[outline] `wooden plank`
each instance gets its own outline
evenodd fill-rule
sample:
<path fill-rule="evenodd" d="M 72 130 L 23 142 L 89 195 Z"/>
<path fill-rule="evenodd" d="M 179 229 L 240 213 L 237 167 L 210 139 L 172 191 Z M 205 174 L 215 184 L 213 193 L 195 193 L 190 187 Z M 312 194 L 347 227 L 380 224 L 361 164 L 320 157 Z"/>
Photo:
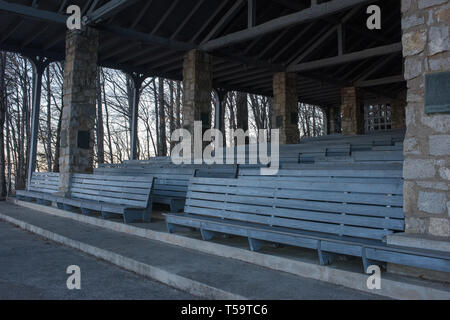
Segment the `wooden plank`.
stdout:
<path fill-rule="evenodd" d="M 339 213 L 335 213 L 328 211 L 308 211 L 308 208 L 301 209 L 297 208 L 293 209 L 281 208 L 266 206 L 251 205 L 228 203 L 223 203 L 214 201 L 194 200 L 190 198 L 186 200 L 186 210 L 189 210 L 189 213 L 195 213 L 198 208 L 198 212 L 206 212 L 202 209 L 209 209 L 222 210 L 224 218 L 228 216 L 228 211 L 238 212 L 246 214 L 255 214 L 273 217 L 279 217 L 285 220 L 290 219 L 295 220 L 302 219 L 312 221 L 318 221 L 339 224 L 345 224 L 357 226 L 362 226 L 374 228 L 383 228 L 402 231 L 404 230 L 404 223 L 402 219 L 387 219 L 383 216 L 379 217 L 372 217 L 343 214 Z M 313 209 L 320 210 L 315 208 Z"/>
<path fill-rule="evenodd" d="M 274 217 L 251 214 L 246 214 L 235 212 L 210 209 L 198 208 L 192 208 L 186 204 L 185 209 L 185 213 L 195 214 L 199 214 L 217 218 L 223 218 L 224 216 L 228 219 L 247 222 L 256 223 L 272 226 L 276 226 L 295 229 L 314 231 L 339 235 L 344 235 L 369 239 L 382 239 L 386 236 L 393 233 L 387 230 L 372 229 L 341 225 L 320 223 L 302 220 L 284 219 Z"/>

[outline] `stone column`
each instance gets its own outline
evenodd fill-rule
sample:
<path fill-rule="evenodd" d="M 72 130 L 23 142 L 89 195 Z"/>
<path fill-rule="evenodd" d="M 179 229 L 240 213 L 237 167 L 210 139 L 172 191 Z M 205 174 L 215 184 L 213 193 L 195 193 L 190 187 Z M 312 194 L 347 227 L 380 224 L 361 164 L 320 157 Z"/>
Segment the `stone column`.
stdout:
<path fill-rule="evenodd" d="M 86 29 L 79 31 L 78 30 L 68 31 L 66 37 L 66 57 L 64 71 L 63 100 L 64 103 L 61 127 L 60 168 L 60 178 L 59 189 L 60 193 L 65 194 L 69 191 L 70 183 L 70 178 L 72 173 L 91 173 L 93 168 L 94 125 L 96 116 L 97 76 L 98 32 L 94 29 L 87 27 Z"/>
<path fill-rule="evenodd" d="M 391 103 L 391 113 L 392 129 L 404 129 L 406 128 L 405 119 L 405 115 L 406 101 L 397 100 Z"/>
<path fill-rule="evenodd" d="M 247 94 L 245 93 L 239 92 L 237 93 L 236 102 L 236 121 L 237 129 L 241 129 L 245 132 L 247 132 L 249 127 L 248 124 L 248 107 Z M 246 144 L 249 144 L 249 140 L 250 139 L 246 138 Z"/>
<path fill-rule="evenodd" d="M 296 78 L 296 74 L 292 73 L 280 72 L 273 75 L 273 92 L 274 96 L 273 113 L 273 127 L 280 130 L 280 144 L 294 144 L 299 143 L 300 138 L 298 108 L 298 100 Z"/>
<path fill-rule="evenodd" d="M 341 124 L 342 128 L 342 135 L 356 135 L 364 133 L 364 114 L 361 110 L 360 99 L 360 94 L 358 88 L 352 87 L 348 87 L 346 88 L 342 88 L 341 93 L 342 122 Z"/>
<path fill-rule="evenodd" d="M 413 234 L 420 234 L 443 237 L 446 241 L 450 241 L 450 114 L 441 113 L 425 114 L 425 75 L 431 73 L 450 71 L 450 40 L 449 35 L 450 7 L 447 1 L 432 1 L 410 0 L 402 2 L 402 36 L 404 63 L 404 75 L 407 82 L 406 133 L 404 153 L 405 157 L 404 170 L 404 206 L 406 221 L 406 233 Z"/>
<path fill-rule="evenodd" d="M 336 115 L 336 109 L 333 107 L 329 107 L 326 109 L 327 125 L 327 135 L 335 134 L 336 132 L 336 123 L 335 119 Z"/>
<path fill-rule="evenodd" d="M 183 97 L 183 127 L 192 133 L 194 128 L 194 121 L 202 121 L 203 127 L 203 132 L 211 128 L 211 103 L 212 81 L 212 60 L 209 54 L 196 50 L 191 50 L 184 56 L 183 71 L 183 88 L 184 92 Z"/>

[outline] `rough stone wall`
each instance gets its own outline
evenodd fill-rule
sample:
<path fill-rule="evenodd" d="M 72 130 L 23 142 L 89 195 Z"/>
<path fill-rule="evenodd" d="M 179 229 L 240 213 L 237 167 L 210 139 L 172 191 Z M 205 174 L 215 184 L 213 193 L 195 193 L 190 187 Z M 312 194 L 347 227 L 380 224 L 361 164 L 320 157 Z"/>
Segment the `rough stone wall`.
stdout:
<path fill-rule="evenodd" d="M 450 71 L 450 41 L 449 37 L 450 5 L 449 0 L 402 0 L 402 26 L 403 34 L 402 39 L 405 62 L 404 71 L 408 89 L 407 97 L 406 120 L 407 130 L 404 151 L 405 156 L 404 173 L 405 184 L 404 191 L 404 203 L 406 219 L 406 232 L 432 235 L 437 236 L 450 237 L 450 194 L 449 190 L 450 176 L 450 114 L 438 114 L 426 115 L 424 111 L 424 74 L 442 71 Z"/>
<path fill-rule="evenodd" d="M 202 112 L 204 115 L 204 120 L 207 116 L 207 121 L 203 123 L 203 129 L 205 130 L 211 128 L 211 103 L 212 81 L 212 60 L 210 54 L 195 50 L 191 50 L 184 56 L 183 73 L 183 127 L 192 133 L 193 131 L 194 122 L 202 120 Z"/>
<path fill-rule="evenodd" d="M 364 115 L 360 109 L 360 93 L 358 88 L 353 87 L 341 88 L 341 100 L 342 120 L 341 124 L 342 130 L 342 135 L 355 135 L 364 133 Z"/>
<path fill-rule="evenodd" d="M 273 114 L 273 127 L 280 130 L 280 144 L 294 144 L 299 143 L 300 135 L 298 121 L 298 100 L 296 78 L 296 74 L 281 72 L 274 74 L 273 80 L 273 91 L 274 95 Z"/>
<path fill-rule="evenodd" d="M 98 32 L 90 27 L 80 31 L 77 30 L 67 31 L 66 40 L 66 58 L 64 70 L 63 101 L 64 102 L 61 128 L 60 165 L 60 176 L 59 191 L 64 194 L 68 193 L 70 178 L 72 173 L 91 173 L 93 168 L 94 127 L 96 114 L 97 76 L 98 38 Z M 84 131 L 89 138 L 88 144 L 88 148 L 79 148 L 79 130 Z"/>

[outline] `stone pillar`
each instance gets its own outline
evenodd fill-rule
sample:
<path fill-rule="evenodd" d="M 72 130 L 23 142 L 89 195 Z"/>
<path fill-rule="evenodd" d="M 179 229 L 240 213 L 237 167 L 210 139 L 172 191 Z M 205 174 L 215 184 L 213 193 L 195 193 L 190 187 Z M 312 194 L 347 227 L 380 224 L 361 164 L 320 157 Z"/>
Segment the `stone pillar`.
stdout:
<path fill-rule="evenodd" d="M 352 87 L 348 87 L 346 88 L 342 88 L 341 93 L 342 123 L 341 121 L 342 131 L 342 135 L 358 135 L 364 133 L 364 114 L 361 109 L 360 100 L 360 94 L 358 88 Z"/>
<path fill-rule="evenodd" d="M 406 133 L 404 153 L 405 157 L 404 170 L 404 206 L 406 221 L 406 233 L 413 234 L 420 234 L 443 237 L 446 241 L 450 240 L 450 114 L 441 113 L 425 114 L 425 75 L 429 73 L 450 71 L 450 40 L 449 35 L 450 7 L 447 1 L 432 1 L 410 0 L 402 2 L 402 36 L 404 63 L 404 75 L 407 82 Z"/>
<path fill-rule="evenodd" d="M 245 132 L 247 132 L 249 127 L 248 124 L 248 107 L 247 94 L 245 93 L 239 92 L 237 93 L 236 102 L 236 121 L 237 129 L 241 129 Z M 246 144 L 249 144 L 249 140 L 250 139 L 246 138 Z"/>
<path fill-rule="evenodd" d="M 273 113 L 273 127 L 280 130 L 280 144 L 294 144 L 299 143 L 300 138 L 298 108 L 298 100 L 296 78 L 296 74 L 292 73 L 280 72 L 273 75 L 273 92 L 274 96 Z"/>
<path fill-rule="evenodd" d="M 76 30 L 68 31 L 66 37 L 66 57 L 64 71 L 63 100 L 64 104 L 61 127 L 60 168 L 60 178 L 59 189 L 60 193 L 65 194 L 69 191 L 71 173 L 91 173 L 93 169 L 94 128 L 96 113 L 97 79 L 98 33 L 95 29 L 87 28 L 80 31 Z"/>
<path fill-rule="evenodd" d="M 406 101 L 397 100 L 391 103 L 391 113 L 392 129 L 404 129 L 406 128 L 405 119 L 405 115 Z"/>
<path fill-rule="evenodd" d="M 203 132 L 211 128 L 211 103 L 212 81 L 212 60 L 209 54 L 196 50 L 191 50 L 184 56 L 183 71 L 183 88 L 184 92 L 183 97 L 183 128 L 193 133 L 194 125 L 194 121 L 202 121 L 203 127 Z"/>
<path fill-rule="evenodd" d="M 335 134 L 336 132 L 336 120 L 335 122 L 336 114 L 336 109 L 333 107 L 329 107 L 326 109 L 327 131 L 327 135 Z"/>

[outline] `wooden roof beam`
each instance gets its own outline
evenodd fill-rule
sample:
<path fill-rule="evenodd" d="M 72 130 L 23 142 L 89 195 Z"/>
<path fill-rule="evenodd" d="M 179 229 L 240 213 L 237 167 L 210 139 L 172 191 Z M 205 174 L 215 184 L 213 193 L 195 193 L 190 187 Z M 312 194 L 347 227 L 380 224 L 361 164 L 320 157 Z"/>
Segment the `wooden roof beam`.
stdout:
<path fill-rule="evenodd" d="M 307 9 L 302 10 L 298 12 L 280 17 L 248 29 L 232 33 L 227 35 L 207 42 L 201 45 L 201 49 L 207 51 L 211 51 L 237 43 L 247 41 L 262 35 L 274 32 L 285 28 L 304 23 L 343 11 L 362 4 L 372 2 L 369 0 L 332 0 L 332 1 L 321 4 L 314 5 Z"/>

